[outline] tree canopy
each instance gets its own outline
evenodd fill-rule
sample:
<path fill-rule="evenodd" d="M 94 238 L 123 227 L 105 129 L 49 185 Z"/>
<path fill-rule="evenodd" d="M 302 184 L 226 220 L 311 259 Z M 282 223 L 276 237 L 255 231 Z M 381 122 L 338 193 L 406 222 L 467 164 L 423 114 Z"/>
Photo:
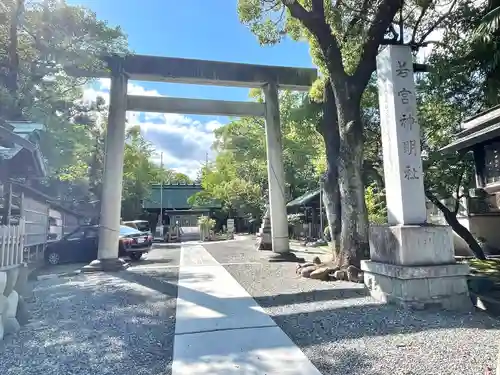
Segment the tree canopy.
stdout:
<path fill-rule="evenodd" d="M 26 2 L 22 0 L 7 0 L 0 9 L 0 119 L 7 121 L 25 120 L 44 124 L 46 128 L 41 141 L 41 149 L 47 163 L 49 173 L 46 179 L 35 184 L 48 195 L 65 201 L 69 206 L 92 208 L 94 214 L 98 214 L 104 158 L 104 141 L 107 119 L 107 105 L 102 97 L 91 103 L 82 101 L 83 90 L 90 81 L 67 75 L 65 69 L 75 65 L 84 66 L 92 70 L 101 68 L 103 63 L 98 57 L 107 54 L 128 52 L 127 39 L 119 27 L 111 27 L 104 21 L 98 20 L 93 12 L 83 7 L 69 5 L 60 0 L 48 0 L 41 2 Z M 124 167 L 123 216 L 133 219 L 142 212 L 141 202 L 149 193 L 150 183 L 191 181 L 188 176 L 166 169 L 162 169 L 151 161 L 153 150 L 152 145 L 144 139 L 137 127 L 128 128 Z"/>

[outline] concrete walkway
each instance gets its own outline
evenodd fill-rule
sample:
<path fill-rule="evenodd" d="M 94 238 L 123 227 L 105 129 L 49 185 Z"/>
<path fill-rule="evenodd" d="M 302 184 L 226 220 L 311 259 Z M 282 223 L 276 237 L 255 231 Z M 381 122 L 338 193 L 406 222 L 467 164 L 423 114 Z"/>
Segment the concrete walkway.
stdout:
<path fill-rule="evenodd" d="M 200 245 L 182 247 L 181 251 L 172 372 L 173 375 L 227 375 L 231 374 L 264 375 L 321 375 L 305 355 L 275 323 L 237 281 Z"/>

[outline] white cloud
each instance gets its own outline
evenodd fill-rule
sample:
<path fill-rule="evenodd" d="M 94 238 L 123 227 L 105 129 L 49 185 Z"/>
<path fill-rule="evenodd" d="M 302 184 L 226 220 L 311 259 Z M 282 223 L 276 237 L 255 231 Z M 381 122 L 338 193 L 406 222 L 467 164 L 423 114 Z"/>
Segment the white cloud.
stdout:
<path fill-rule="evenodd" d="M 198 171 L 205 162 L 207 154 L 211 160 L 214 156 L 211 147 L 214 140 L 213 131 L 223 125 L 219 121 L 211 119 L 206 122 L 201 122 L 187 116 L 176 114 L 146 113 L 139 112 L 127 112 L 128 126 L 140 125 L 143 136 L 155 146 L 157 153 L 153 161 L 159 164 L 160 160 L 159 153 L 163 152 L 163 162 L 164 166 L 185 174 L 192 178 L 196 177 Z M 93 101 L 100 95 L 109 104 L 110 79 L 100 79 L 94 87 L 89 87 L 84 90 L 83 100 L 88 102 Z M 155 96 L 163 96 L 156 90 L 149 90 L 138 84 L 128 83 L 128 93 L 132 95 Z"/>

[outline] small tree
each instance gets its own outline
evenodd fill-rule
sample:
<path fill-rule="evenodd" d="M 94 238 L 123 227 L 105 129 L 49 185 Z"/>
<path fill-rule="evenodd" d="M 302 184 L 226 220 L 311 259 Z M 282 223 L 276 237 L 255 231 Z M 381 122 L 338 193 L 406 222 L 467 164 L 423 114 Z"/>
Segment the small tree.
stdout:
<path fill-rule="evenodd" d="M 202 216 L 198 218 L 198 224 L 201 232 L 201 236 L 203 240 L 207 239 L 209 236 L 210 231 L 214 228 L 216 223 L 214 219 L 213 219 L 208 216 Z"/>

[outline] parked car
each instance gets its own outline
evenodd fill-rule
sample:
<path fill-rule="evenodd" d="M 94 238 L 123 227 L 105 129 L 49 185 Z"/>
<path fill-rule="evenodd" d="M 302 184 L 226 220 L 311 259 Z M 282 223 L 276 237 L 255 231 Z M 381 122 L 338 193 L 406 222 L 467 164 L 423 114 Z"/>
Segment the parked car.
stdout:
<path fill-rule="evenodd" d="M 144 220 L 135 220 L 131 221 L 124 221 L 122 224 L 129 227 L 136 229 L 143 232 L 151 232 L 151 229 L 148 221 Z"/>
<path fill-rule="evenodd" d="M 152 246 L 153 239 L 153 235 L 152 234 L 150 225 L 148 221 L 144 220 L 135 220 L 131 221 L 124 221 L 122 224 L 140 231 L 150 236 L 149 241 Z"/>
<path fill-rule="evenodd" d="M 45 250 L 45 259 L 48 264 L 55 265 L 62 263 L 77 262 L 88 262 L 97 259 L 99 227 L 96 225 L 85 225 L 79 227 L 58 241 L 48 244 Z M 119 256 L 128 256 L 133 260 L 138 260 L 151 249 L 151 243 L 148 236 L 135 229 L 121 225 L 120 230 L 118 248 L 118 252 Z"/>

